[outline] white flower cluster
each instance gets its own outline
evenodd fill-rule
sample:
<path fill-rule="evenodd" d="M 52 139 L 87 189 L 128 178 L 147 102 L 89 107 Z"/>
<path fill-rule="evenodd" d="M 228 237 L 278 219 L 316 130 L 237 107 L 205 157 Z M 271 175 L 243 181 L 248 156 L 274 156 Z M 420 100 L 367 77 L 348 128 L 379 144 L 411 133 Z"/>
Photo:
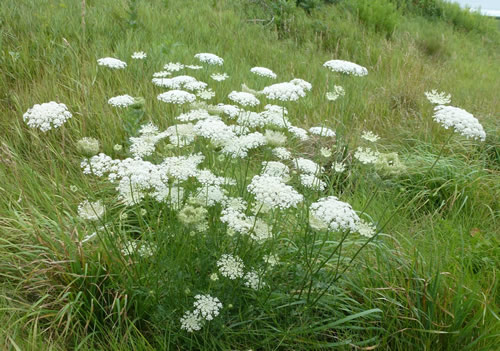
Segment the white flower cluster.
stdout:
<path fill-rule="evenodd" d="M 220 259 L 216 263 L 222 276 L 226 277 L 232 280 L 243 277 L 244 273 L 244 264 L 242 260 L 237 256 L 227 254 L 223 254 Z"/>
<path fill-rule="evenodd" d="M 482 126 L 479 122 L 473 115 L 466 111 L 457 107 L 440 105 L 435 107 L 434 111 L 433 119 L 447 129 L 451 127 L 460 134 L 468 138 L 478 139 L 484 141 L 486 137 L 486 134 Z"/>
<path fill-rule="evenodd" d="M 23 115 L 23 119 L 29 127 L 40 129 L 42 132 L 46 132 L 54 128 L 58 128 L 73 116 L 68 110 L 66 105 L 52 101 L 47 103 L 36 104 Z"/>
<path fill-rule="evenodd" d="M 305 187 L 308 188 L 315 190 L 319 190 L 322 191 L 326 189 L 326 183 L 319 178 L 313 174 L 301 174 L 300 177 L 301 184 Z"/>
<path fill-rule="evenodd" d="M 164 78 L 170 76 L 171 76 L 172 72 L 168 71 L 161 71 L 159 72 L 155 72 L 153 75 L 154 78 Z"/>
<path fill-rule="evenodd" d="M 129 241 L 125 243 L 124 247 L 121 251 L 124 256 L 129 256 L 135 254 L 136 254 L 142 257 L 149 257 L 153 255 L 155 250 L 155 248 L 149 244 L 145 244 L 141 242 L 137 241 Z"/>
<path fill-rule="evenodd" d="M 196 96 L 188 92 L 181 90 L 171 90 L 169 91 L 168 91 L 158 95 L 157 98 L 159 100 L 167 103 L 178 104 L 182 104 L 194 102 L 196 100 Z"/>
<path fill-rule="evenodd" d="M 244 283 L 245 286 L 250 288 L 254 290 L 258 290 L 261 284 L 260 279 L 256 271 L 252 270 L 252 271 L 247 272 L 244 277 L 245 282 Z"/>
<path fill-rule="evenodd" d="M 127 107 L 134 104 L 135 100 L 132 96 L 124 94 L 126 95 L 122 95 L 110 98 L 107 103 L 115 107 Z"/>
<path fill-rule="evenodd" d="M 360 137 L 368 141 L 373 142 L 377 142 L 380 138 L 379 136 L 370 131 L 364 131 Z"/>
<path fill-rule="evenodd" d="M 236 117 L 241 113 L 241 109 L 238 107 L 234 105 L 231 105 L 219 103 L 216 107 L 217 110 L 227 115 L 231 118 L 235 118 Z"/>
<path fill-rule="evenodd" d="M 176 63 L 171 62 L 164 65 L 163 69 L 169 72 L 176 72 L 181 70 L 184 69 L 185 66 L 182 64 L 178 62 Z"/>
<path fill-rule="evenodd" d="M 206 88 L 207 84 L 203 82 L 199 81 L 195 78 L 191 76 L 186 75 L 177 76 L 172 78 L 153 78 L 152 81 L 155 85 L 169 89 L 185 89 L 191 91 L 200 91 Z"/>
<path fill-rule="evenodd" d="M 335 135 L 336 135 L 334 131 L 328 128 L 324 127 L 311 127 L 309 130 L 310 133 L 313 134 L 321 136 L 330 137 L 335 137 Z"/>
<path fill-rule="evenodd" d="M 312 88 L 312 84 L 302 79 L 298 78 L 294 78 L 289 82 L 300 87 L 306 92 L 311 90 Z"/>
<path fill-rule="evenodd" d="M 326 93 L 326 98 L 331 101 L 334 101 L 341 97 L 345 96 L 345 91 L 343 87 L 335 85 L 332 91 Z"/>
<path fill-rule="evenodd" d="M 215 73 L 210 75 L 211 78 L 216 81 L 223 81 L 230 77 L 225 73 Z"/>
<path fill-rule="evenodd" d="M 305 141 L 309 139 L 309 138 L 308 134 L 306 130 L 302 128 L 294 126 L 289 126 L 288 129 L 289 132 L 302 141 Z"/>
<path fill-rule="evenodd" d="M 141 51 L 137 52 L 134 52 L 131 57 L 132 59 L 141 60 L 146 58 L 147 56 L 147 54 L 145 52 Z"/>
<path fill-rule="evenodd" d="M 263 67 L 254 67 L 250 69 L 250 72 L 255 74 L 261 76 L 273 79 L 277 79 L 277 75 L 271 70 L 267 68 Z"/>
<path fill-rule="evenodd" d="M 159 133 L 157 127 L 150 123 L 142 127 L 139 132 L 140 136 L 138 137 L 130 137 L 129 139 L 131 143 L 130 151 L 135 158 L 142 158 L 151 155 L 155 150 L 155 146 L 157 142 L 168 136 L 166 132 Z"/>
<path fill-rule="evenodd" d="M 350 75 L 359 76 L 365 76 L 368 74 L 368 70 L 364 67 L 354 63 L 348 61 L 340 60 L 331 60 L 324 63 L 323 66 L 331 70 L 331 71 L 338 72 Z"/>
<path fill-rule="evenodd" d="M 194 57 L 198 59 L 200 61 L 204 63 L 206 63 L 210 65 L 223 65 L 224 60 L 218 56 L 214 54 L 208 53 L 199 53 L 194 56 Z"/>
<path fill-rule="evenodd" d="M 109 57 L 108 57 L 97 59 L 98 65 L 103 66 L 114 69 L 122 69 L 126 67 L 127 66 L 126 62 L 124 62 L 118 59 Z"/>
<path fill-rule="evenodd" d="M 96 202 L 90 202 L 86 200 L 78 205 L 78 215 L 83 219 L 87 220 L 96 221 L 103 217 L 105 210 L 105 208 L 100 200 Z"/>
<path fill-rule="evenodd" d="M 264 88 L 261 92 L 269 99 L 283 101 L 283 102 L 290 101 L 295 101 L 302 97 L 306 95 L 304 88 L 300 85 L 289 82 L 280 83 L 274 84 Z"/>
<path fill-rule="evenodd" d="M 381 154 L 377 151 L 373 150 L 369 148 L 358 147 L 355 152 L 354 154 L 354 158 L 355 158 L 364 164 L 371 164 L 375 163 L 378 159 L 380 155 Z"/>
<path fill-rule="evenodd" d="M 273 149 L 273 155 L 282 160 L 290 160 L 292 157 L 292 155 L 290 151 L 283 147 L 278 147 Z"/>
<path fill-rule="evenodd" d="M 188 122 L 207 119 L 214 117 L 209 114 L 207 110 L 203 109 L 193 109 L 195 110 L 190 110 L 189 112 L 179 115 L 176 119 L 183 122 Z"/>
<path fill-rule="evenodd" d="M 243 158 L 247 156 L 249 150 L 253 149 L 266 144 L 266 138 L 259 132 L 256 132 L 245 135 L 238 136 L 230 139 L 225 140 L 222 152 L 229 155 L 233 158 Z"/>
<path fill-rule="evenodd" d="M 426 97 L 432 104 L 441 105 L 445 105 L 450 103 L 451 101 L 451 94 L 448 94 L 444 92 L 438 92 L 435 90 L 431 90 L 430 92 L 426 92 L 424 93 Z"/>
<path fill-rule="evenodd" d="M 280 178 L 285 182 L 289 180 L 290 176 L 290 170 L 288 166 L 280 162 L 274 161 L 265 161 L 262 163 L 263 169 L 261 173 L 275 177 L 279 177 Z"/>
<path fill-rule="evenodd" d="M 194 311 L 187 311 L 184 315 L 180 320 L 181 324 L 181 329 L 185 330 L 189 332 L 197 331 L 201 329 L 203 321 L 205 320 L 209 321 L 212 320 L 219 315 L 221 310 L 223 306 L 219 299 L 208 294 L 202 295 L 199 294 L 195 296 Z"/>
<path fill-rule="evenodd" d="M 323 171 L 325 169 L 313 161 L 308 159 L 302 158 L 296 158 L 294 161 L 294 166 L 301 171 L 308 174 L 316 174 Z"/>
<path fill-rule="evenodd" d="M 257 202 L 272 209 L 287 209 L 291 207 L 295 207 L 303 200 L 303 196 L 290 186 L 285 184 L 281 178 L 272 176 L 265 174 L 260 175 L 255 175 L 250 183 L 247 187 L 248 191 L 254 195 Z"/>
<path fill-rule="evenodd" d="M 375 226 L 371 223 L 366 222 L 365 220 L 361 219 L 357 224 L 357 229 L 356 231 L 361 235 L 365 237 L 370 238 L 374 236 L 376 232 L 376 230 Z"/>
<path fill-rule="evenodd" d="M 229 99 L 243 106 L 256 106 L 260 104 L 260 102 L 253 94 L 245 92 L 242 92 L 232 91 L 228 96 Z"/>
<path fill-rule="evenodd" d="M 179 147 L 183 147 L 189 145 L 195 141 L 194 125 L 190 123 L 185 124 L 177 124 L 166 129 L 166 133 L 168 134 L 171 145 L 172 144 Z"/>
<path fill-rule="evenodd" d="M 310 205 L 310 224 L 314 229 L 321 230 L 327 229 L 331 231 L 346 231 L 357 232 L 357 225 L 360 220 L 356 213 L 349 204 L 341 201 L 335 196 L 328 196 L 330 197 L 323 198 Z"/>

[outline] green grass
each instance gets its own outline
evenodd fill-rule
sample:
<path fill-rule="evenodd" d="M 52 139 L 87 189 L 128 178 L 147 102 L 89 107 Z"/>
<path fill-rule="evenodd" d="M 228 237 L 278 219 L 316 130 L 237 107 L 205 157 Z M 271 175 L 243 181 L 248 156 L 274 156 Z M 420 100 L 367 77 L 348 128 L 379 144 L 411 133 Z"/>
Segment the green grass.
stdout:
<path fill-rule="evenodd" d="M 250 1 L 140 1 L 87 0 L 84 28 L 79 1 L 5 0 L 0 3 L 0 273 L 0 348 L 7 350 L 146 350 L 169 349 L 306 350 L 372 348 L 383 350 L 494 350 L 500 341 L 497 275 L 499 268 L 500 131 L 498 93 L 500 86 L 500 35 L 488 21 L 457 14 L 445 20 L 401 11 L 388 37 L 379 18 L 366 13 L 361 17 L 343 2 L 305 12 L 293 7 L 280 14 L 283 27 L 269 21 L 274 14 Z M 298 77 L 312 83 L 314 89 L 298 102 L 286 104 L 292 124 L 306 128 L 324 123 L 338 132 L 336 157 L 349 156 L 362 141 L 360 131 L 370 129 L 382 137 L 376 146 L 380 152 L 397 152 L 408 170 L 398 177 L 383 178 L 371 169 L 352 162 L 346 175 L 336 178 L 325 175 L 333 193 L 371 216 L 381 231 L 350 265 L 346 264 L 363 241 L 358 238 L 346 241 L 335 261 L 328 258 L 339 238 L 302 238 L 299 234 L 309 229 L 300 213 L 280 225 L 279 239 L 274 243 L 285 261 L 297 263 L 277 269 L 272 279 L 278 283 L 268 294 L 255 294 L 234 286 L 210 285 L 235 306 L 195 335 L 180 330 L 179 317 L 193 302 L 192 294 L 204 293 L 217 255 L 232 247 L 223 240 L 200 245 L 178 221 L 175 213 L 148 201 L 144 219 L 138 207 L 127 208 L 113 201 L 114 186 L 82 173 L 76 142 L 87 135 L 100 140 L 101 152 L 124 159 L 126 152 L 113 151 L 113 144 L 126 144 L 130 133 L 123 122 L 130 114 L 107 105 L 108 98 L 123 94 L 145 98 L 141 123 L 152 122 L 164 131 L 180 111 L 155 99 L 161 89 L 151 84 L 151 76 L 168 62 L 197 63 L 193 57 L 198 52 L 214 52 L 226 60 L 221 68 L 191 72 L 216 90 L 215 101 L 229 103 L 226 96 L 243 84 L 260 90 L 268 84 L 248 71 L 253 66 L 269 67 L 283 82 Z M 457 134 L 445 146 L 437 165 L 427 173 L 451 133 L 432 121 L 432 108 L 423 93 L 433 88 L 452 94 L 452 105 L 466 109 L 479 119 L 488 136 L 484 143 L 464 139 Z M 21 117 L 32 105 L 53 100 L 65 103 L 74 116 L 61 129 L 44 133 L 29 128 Z M 95 229 L 77 218 L 77 205 L 86 198 L 105 199 L 113 233 L 103 233 L 92 250 L 77 241 Z M 122 258 L 116 238 L 146 238 L 160 244 L 160 253 L 153 262 L 135 256 L 136 265 Z M 328 72 L 321 64 L 333 58 L 352 61 L 369 68 L 367 77 L 345 77 Z M 113 56 L 129 62 L 126 71 L 110 71 L 96 65 L 97 58 Z M 296 151 L 318 160 L 319 147 L 332 145 L 295 144 Z M 324 96 L 335 85 L 343 85 L 346 95 L 333 103 Z M 249 167 L 253 170 L 271 154 L 265 150 L 253 153 Z M 228 72 L 230 78 L 216 86 L 209 76 L 212 71 Z M 334 284 L 324 290 L 334 268 L 346 269 Z M 227 172 L 246 180 L 243 167 L 232 164 Z M 145 61 L 131 61 L 130 54 L 142 50 L 149 54 Z M 240 247 L 253 261 L 251 241 Z M 210 228 L 215 234 L 225 230 L 215 219 Z M 168 155 L 171 151 L 159 145 L 159 154 Z M 185 237 L 168 238 L 169 233 L 182 233 Z M 206 152 L 208 147 L 199 142 L 195 147 Z M 210 209 L 210 219 L 218 215 L 215 209 Z M 210 164 L 221 165 L 215 156 Z"/>

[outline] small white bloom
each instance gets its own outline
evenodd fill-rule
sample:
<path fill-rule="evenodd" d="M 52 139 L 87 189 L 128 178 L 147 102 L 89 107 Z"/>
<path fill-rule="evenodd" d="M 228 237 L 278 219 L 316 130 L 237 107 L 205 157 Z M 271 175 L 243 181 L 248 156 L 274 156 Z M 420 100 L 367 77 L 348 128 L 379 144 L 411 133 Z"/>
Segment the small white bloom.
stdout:
<path fill-rule="evenodd" d="M 314 219 L 310 223 L 313 228 L 322 230 L 324 229 L 328 229 L 332 231 L 343 231 L 348 230 L 352 232 L 357 232 L 357 224 L 360 220 L 356 213 L 349 204 L 341 201 L 335 196 L 328 196 L 330 197 L 323 198 L 310 205 L 310 219 Z"/>
<path fill-rule="evenodd" d="M 202 325 L 202 319 L 199 314 L 198 311 L 187 311 L 184 315 L 180 320 L 181 324 L 181 329 L 185 330 L 189 332 L 198 331 L 201 329 Z"/>
<path fill-rule="evenodd" d="M 326 93 L 326 98 L 331 101 L 334 101 L 341 97 L 345 96 L 345 91 L 343 87 L 335 85 L 332 91 Z"/>
<path fill-rule="evenodd" d="M 196 295 L 194 305 L 195 309 L 194 312 L 199 314 L 203 318 L 209 321 L 220 314 L 220 310 L 223 306 L 219 299 L 217 297 L 213 297 L 207 294 L 205 295 Z"/>
<path fill-rule="evenodd" d="M 328 148 L 324 147 L 323 146 L 320 150 L 320 154 L 324 157 L 326 158 L 330 158 L 332 155 L 332 150 Z"/>
<path fill-rule="evenodd" d="M 289 82 L 280 83 L 274 84 L 264 88 L 262 92 L 268 99 L 284 101 L 284 102 L 289 101 L 295 101 L 302 97 L 306 96 L 304 89 L 299 85 L 294 84 Z"/>
<path fill-rule="evenodd" d="M 164 65 L 163 69 L 170 72 L 176 72 L 181 70 L 184 69 L 184 65 L 180 63 L 175 63 L 171 62 Z"/>
<path fill-rule="evenodd" d="M 226 73 L 215 73 L 210 75 L 211 78 L 216 81 L 223 81 L 229 77 Z"/>
<path fill-rule="evenodd" d="M 268 206 L 272 209 L 276 208 L 283 209 L 287 209 L 291 207 L 296 207 L 298 203 L 302 202 L 303 196 L 290 186 L 285 184 L 281 178 L 263 174 L 261 175 L 255 175 L 252 179 L 251 183 L 247 186 L 248 191 L 254 194 L 256 201 L 261 204 Z"/>
<path fill-rule="evenodd" d="M 371 142 L 375 142 L 379 140 L 380 138 L 379 136 L 370 131 L 364 131 L 362 134 L 361 138 L 365 139 L 366 140 Z"/>
<path fill-rule="evenodd" d="M 334 131 L 328 128 L 324 127 L 311 127 L 309 130 L 310 133 L 313 134 L 326 137 L 335 137 L 335 135 L 336 135 Z"/>
<path fill-rule="evenodd" d="M 366 148 L 358 147 L 355 152 L 354 154 L 354 158 L 358 159 L 361 163 L 366 164 L 372 164 L 376 162 L 380 154 L 380 153 L 376 151 L 369 148 Z"/>
<path fill-rule="evenodd" d="M 207 89 L 207 90 L 198 91 L 197 96 L 204 100 L 208 100 L 213 98 L 215 96 L 215 92 L 211 89 Z"/>
<path fill-rule="evenodd" d="M 159 72 L 155 72 L 153 75 L 154 78 L 164 78 L 170 76 L 171 76 L 172 72 L 170 71 L 161 71 Z"/>
<path fill-rule="evenodd" d="M 118 59 L 109 57 L 105 57 L 107 58 L 101 58 L 97 60 L 98 64 L 98 65 L 103 66 L 114 69 L 122 69 L 126 67 L 127 66 L 126 62 L 124 62 Z"/>
<path fill-rule="evenodd" d="M 218 275 L 217 273 L 213 273 L 210 275 L 210 279 L 213 281 L 218 281 L 219 279 Z"/>
<path fill-rule="evenodd" d="M 308 188 L 315 190 L 320 190 L 322 191 L 326 189 L 326 183 L 317 177 L 313 174 L 301 174 L 300 177 L 301 184 L 305 187 Z"/>
<path fill-rule="evenodd" d="M 375 226 L 371 223 L 366 222 L 365 220 L 361 219 L 357 224 L 357 232 L 361 235 L 370 238 L 374 236 L 376 232 L 376 230 Z"/>
<path fill-rule="evenodd" d="M 244 270 L 244 264 L 242 260 L 238 256 L 234 256 L 227 254 L 223 254 L 219 260 L 217 261 L 217 265 L 222 276 L 226 277 L 232 280 L 243 277 L 244 273 L 243 268 Z"/>
<path fill-rule="evenodd" d="M 260 102 L 254 95 L 249 93 L 243 92 L 232 91 L 228 96 L 229 99 L 243 106 L 256 106 L 260 104 Z"/>
<path fill-rule="evenodd" d="M 444 92 L 437 92 L 436 90 L 432 90 L 432 91 L 424 93 L 427 98 L 432 104 L 441 105 L 445 105 L 450 103 L 451 101 L 451 95 Z"/>
<path fill-rule="evenodd" d="M 305 141 L 309 139 L 309 138 L 308 134 L 306 130 L 302 128 L 294 126 L 289 126 L 288 129 L 289 132 L 302 141 Z"/>
<path fill-rule="evenodd" d="M 158 95 L 157 98 L 159 100 L 167 103 L 180 104 L 190 103 L 195 101 L 196 100 L 196 96 L 192 94 L 185 91 L 179 90 L 172 90 Z"/>
<path fill-rule="evenodd" d="M 308 159 L 302 158 L 296 158 L 294 161 L 294 166 L 298 169 L 304 173 L 311 174 L 316 174 L 323 171 L 325 169 L 313 161 Z"/>
<path fill-rule="evenodd" d="M 282 147 L 276 147 L 278 148 L 274 148 L 272 152 L 276 157 L 282 160 L 287 160 L 291 159 L 292 155 L 291 154 L 286 148 Z"/>
<path fill-rule="evenodd" d="M 107 103 L 115 107 L 127 107 L 134 104 L 135 100 L 132 96 L 124 94 L 126 95 L 122 95 L 110 98 Z"/>
<path fill-rule="evenodd" d="M 341 162 L 337 162 L 332 164 L 332 168 L 333 168 L 335 172 L 341 173 L 345 171 L 346 169 L 346 167 L 344 163 Z"/>
<path fill-rule="evenodd" d="M 254 271 L 250 271 L 245 274 L 244 279 L 245 280 L 244 285 L 254 290 L 258 290 L 261 284 L 260 283 L 260 279 L 256 271 L 252 270 Z"/>
<path fill-rule="evenodd" d="M 348 61 L 340 60 L 331 60 L 324 63 L 323 66 L 331 70 L 331 71 L 338 72 L 350 75 L 359 76 L 364 76 L 368 74 L 368 70 L 364 67 L 354 63 Z"/>
<path fill-rule="evenodd" d="M 147 54 L 145 52 L 141 51 L 137 52 L 134 52 L 131 57 L 133 59 L 137 59 L 141 60 L 146 58 L 147 56 Z"/>
<path fill-rule="evenodd" d="M 302 79 L 298 78 L 294 78 L 289 82 L 300 87 L 306 92 L 311 90 L 312 89 L 312 85 L 308 82 Z"/>
<path fill-rule="evenodd" d="M 196 65 L 187 65 L 184 67 L 190 69 L 194 70 L 198 70 L 203 68 L 202 66 Z"/>
<path fill-rule="evenodd" d="M 257 75 L 270 78 L 272 79 L 276 79 L 277 76 L 276 75 L 273 71 L 267 68 L 263 67 L 254 67 L 250 69 L 250 73 L 251 72 Z"/>
<path fill-rule="evenodd" d="M 224 61 L 223 59 L 218 56 L 214 54 L 208 53 L 199 53 L 194 56 L 194 57 L 201 61 L 201 62 L 206 63 L 210 65 L 222 65 Z"/>

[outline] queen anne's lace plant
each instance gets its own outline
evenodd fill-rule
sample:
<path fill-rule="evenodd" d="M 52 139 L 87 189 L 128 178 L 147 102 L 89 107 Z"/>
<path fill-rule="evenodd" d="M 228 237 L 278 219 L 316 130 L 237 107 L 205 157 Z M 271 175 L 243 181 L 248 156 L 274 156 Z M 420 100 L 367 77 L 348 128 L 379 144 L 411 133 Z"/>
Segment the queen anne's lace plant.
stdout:
<path fill-rule="evenodd" d="M 226 73 L 215 73 L 210 75 L 211 78 L 216 81 L 223 81 L 229 77 Z"/>
<path fill-rule="evenodd" d="M 432 104 L 441 105 L 446 105 L 450 103 L 451 101 L 451 94 L 448 94 L 444 92 L 437 92 L 436 90 L 432 90 L 432 91 L 424 93 L 427 98 Z"/>
<path fill-rule="evenodd" d="M 223 113 L 227 115 L 231 118 L 235 118 L 236 117 L 240 114 L 242 110 L 238 107 L 234 105 L 231 105 L 219 103 L 217 106 L 215 106 L 219 113 Z"/>
<path fill-rule="evenodd" d="M 254 95 L 250 93 L 242 92 L 232 91 L 228 96 L 229 99 L 243 106 L 256 106 L 260 104 L 260 102 Z"/>
<path fill-rule="evenodd" d="M 323 172 L 323 167 L 322 167 L 313 161 L 308 159 L 302 158 L 296 158 L 293 163 L 295 167 L 301 171 L 301 172 L 309 174 L 316 174 L 319 172 Z"/>
<path fill-rule="evenodd" d="M 207 294 L 205 295 L 196 295 L 194 305 L 195 309 L 195 313 L 197 313 L 203 318 L 208 321 L 213 320 L 214 317 L 218 316 L 223 306 L 219 299 L 217 297 L 213 297 Z"/>
<path fill-rule="evenodd" d="M 348 61 L 340 60 L 331 60 L 324 63 L 323 66 L 331 70 L 331 71 L 338 72 L 350 75 L 359 76 L 365 76 L 368 74 L 368 70 L 364 67 L 354 63 Z"/>
<path fill-rule="evenodd" d="M 42 132 L 46 132 L 54 128 L 58 128 L 73 116 L 68 110 L 66 105 L 52 101 L 51 102 L 40 104 L 36 104 L 23 115 L 23 119 L 29 127 L 40 129 Z"/>
<path fill-rule="evenodd" d="M 110 98 L 107 103 L 115 107 L 127 107 L 134 104 L 135 100 L 132 96 L 124 94 L 126 95 L 122 95 Z"/>
<path fill-rule="evenodd" d="M 361 219 L 357 224 L 357 232 L 361 235 L 365 237 L 370 238 L 374 236 L 376 232 L 376 230 L 375 226 L 371 223 L 366 222 L 365 220 Z"/>
<path fill-rule="evenodd" d="M 184 69 L 185 66 L 183 64 L 176 62 L 178 63 L 176 63 L 171 62 L 164 65 L 163 69 L 170 72 L 176 72 L 181 70 Z"/>
<path fill-rule="evenodd" d="M 183 122 L 188 122 L 207 119 L 209 118 L 213 118 L 214 117 L 210 115 L 207 110 L 203 109 L 193 109 L 195 110 L 190 110 L 189 112 L 179 115 L 176 119 Z"/>
<path fill-rule="evenodd" d="M 224 144 L 222 152 L 229 155 L 233 158 L 242 158 L 246 157 L 249 150 L 253 149 L 266 144 L 266 138 L 259 132 L 255 132 L 246 135 L 236 136 L 230 139 L 226 139 L 223 144 Z"/>
<path fill-rule="evenodd" d="M 206 63 L 210 65 L 223 65 L 224 60 L 218 56 L 214 54 L 208 53 L 199 53 L 194 56 L 194 57 L 198 59 L 200 61 L 204 63 Z"/>
<path fill-rule="evenodd" d="M 344 163 L 340 162 L 336 162 L 332 164 L 332 168 L 335 172 L 340 173 L 344 172 L 346 169 L 346 167 Z"/>
<path fill-rule="evenodd" d="M 181 90 L 172 90 L 158 95 L 157 99 L 164 102 L 168 103 L 177 104 L 182 104 L 194 102 L 196 100 L 196 96 L 195 95 L 185 91 Z"/>
<path fill-rule="evenodd" d="M 155 250 L 155 247 L 153 247 L 149 244 L 145 244 L 141 242 L 137 241 L 129 241 L 125 243 L 124 247 L 121 251 L 124 256 L 128 256 L 136 254 L 142 257 L 150 257 L 154 254 Z"/>
<path fill-rule="evenodd" d="M 311 90 L 312 88 L 312 84 L 302 79 L 298 78 L 294 78 L 289 82 L 300 87 L 306 92 Z"/>
<path fill-rule="evenodd" d="M 310 205 L 310 226 L 317 230 L 323 230 L 327 229 L 331 231 L 346 231 L 357 232 L 357 225 L 360 220 L 356 213 L 349 204 L 341 201 L 335 196 L 328 196 L 330 197 L 323 198 Z"/>
<path fill-rule="evenodd" d="M 83 219 L 87 220 L 96 221 L 103 217 L 105 210 L 105 208 L 101 201 L 94 202 L 90 202 L 86 200 L 78 205 L 78 215 Z"/>
<path fill-rule="evenodd" d="M 326 93 L 326 98 L 330 101 L 334 101 L 341 97 L 345 96 L 345 91 L 343 87 L 335 85 L 332 91 Z"/>
<path fill-rule="evenodd" d="M 261 164 L 263 168 L 261 173 L 280 178 L 285 182 L 289 180 L 289 178 L 290 170 L 288 166 L 280 162 L 274 161 L 265 161 Z"/>
<path fill-rule="evenodd" d="M 164 78 L 170 76 L 171 76 L 172 72 L 168 71 L 161 71 L 159 72 L 155 72 L 153 75 L 154 78 Z"/>
<path fill-rule="evenodd" d="M 169 78 L 153 78 L 152 80 L 153 84 L 164 88 L 171 89 L 180 89 L 184 87 L 189 86 L 192 88 L 201 87 L 201 86 L 206 87 L 206 83 L 198 82 L 196 78 L 186 75 L 182 75 Z M 192 90 L 197 90 L 195 89 L 189 89 Z M 198 84 L 201 83 L 201 85 Z"/>
<path fill-rule="evenodd" d="M 281 83 L 274 84 L 264 88 L 262 92 L 268 99 L 275 100 L 284 101 L 282 102 L 291 101 L 297 101 L 300 97 L 304 97 L 306 94 L 303 88 L 299 85 L 294 84 L 289 82 L 285 82 Z"/>
<path fill-rule="evenodd" d="M 303 202 L 303 195 L 299 194 L 295 189 L 289 185 L 286 185 L 281 178 L 264 174 L 260 175 L 255 175 L 248 187 L 248 191 L 254 195 L 257 202 L 266 206 L 272 209 L 286 209 L 292 207 L 296 207 L 298 203 Z"/>
<path fill-rule="evenodd" d="M 131 57 L 133 59 L 137 59 L 141 60 L 146 58 L 147 56 L 147 54 L 145 52 L 141 51 L 139 52 L 134 52 Z"/>
<path fill-rule="evenodd" d="M 355 152 L 354 154 L 354 158 L 355 158 L 359 161 L 364 164 L 372 164 L 376 162 L 380 154 L 380 153 L 376 151 L 369 148 L 358 147 Z"/>
<path fill-rule="evenodd" d="M 185 330 L 189 332 L 199 331 L 201 329 L 203 320 L 197 311 L 187 311 L 180 320 L 181 324 L 181 329 Z"/>
<path fill-rule="evenodd" d="M 309 188 L 314 190 L 318 190 L 322 191 L 326 189 L 326 183 L 317 177 L 313 174 L 302 174 L 301 173 L 300 178 L 301 183 L 304 187 Z"/>
<path fill-rule="evenodd" d="M 247 272 L 244 277 L 244 285 L 252 289 L 257 290 L 258 290 L 261 284 L 260 285 L 260 280 L 258 275 L 256 271 L 252 270 L 252 271 Z"/>
<path fill-rule="evenodd" d="M 466 111 L 457 107 L 440 105 L 435 107 L 434 111 L 433 119 L 447 129 L 451 127 L 460 134 L 468 138 L 478 139 L 484 141 L 486 137 L 486 134 L 482 126 L 479 122 L 473 115 Z"/>
<path fill-rule="evenodd" d="M 276 147 L 278 148 L 274 148 L 272 152 L 273 154 L 273 155 L 282 160 L 290 160 L 292 157 L 291 152 L 286 149 L 287 148 L 281 147 Z"/>
<path fill-rule="evenodd" d="M 199 70 L 203 68 L 202 66 L 198 65 L 187 65 L 184 67 L 190 69 L 195 70 Z"/>
<path fill-rule="evenodd" d="M 109 57 L 104 57 L 106 58 L 101 58 L 97 60 L 99 66 L 103 66 L 114 69 L 123 69 L 127 66 L 126 62 L 124 62 L 118 59 Z"/>
<path fill-rule="evenodd" d="M 280 146 L 285 144 L 287 140 L 286 135 L 283 134 L 283 133 L 270 130 L 266 130 L 265 135 L 266 140 L 268 145 L 275 146 Z"/>
<path fill-rule="evenodd" d="M 380 138 L 379 136 L 370 131 L 364 131 L 360 137 L 368 141 L 373 142 L 377 142 Z"/>
<path fill-rule="evenodd" d="M 244 273 L 244 264 L 242 260 L 238 256 L 234 256 L 227 254 L 223 254 L 219 260 L 217 261 L 217 265 L 222 276 L 226 277 L 232 280 L 243 277 Z"/>
<path fill-rule="evenodd" d="M 77 147 L 80 152 L 86 156 L 92 156 L 96 155 L 99 151 L 99 142 L 97 139 L 90 137 L 85 137 L 77 141 Z"/>
<path fill-rule="evenodd" d="M 150 155 L 155 151 L 155 147 L 156 143 L 157 143 L 168 135 L 166 132 L 159 133 L 157 127 L 150 123 L 141 127 L 139 132 L 140 136 L 138 137 L 132 137 L 129 139 L 131 143 L 130 151 L 135 158 L 142 158 Z"/>
<path fill-rule="evenodd" d="M 309 138 L 308 134 L 306 130 L 302 128 L 294 126 L 289 126 L 288 129 L 289 132 L 302 141 L 305 141 L 309 139 Z"/>
<path fill-rule="evenodd" d="M 311 127 L 309 130 L 310 133 L 313 134 L 326 137 L 335 137 L 335 135 L 336 135 L 334 131 L 328 128 L 324 127 Z"/>
<path fill-rule="evenodd" d="M 250 73 L 251 72 L 257 75 L 273 79 L 276 79 L 277 75 L 271 70 L 267 68 L 263 67 L 254 67 L 250 69 Z"/>
<path fill-rule="evenodd" d="M 215 92 L 211 89 L 205 89 L 207 90 L 202 90 L 197 93 L 196 95 L 202 99 L 204 100 L 208 100 L 212 99 L 215 95 Z"/>
<path fill-rule="evenodd" d="M 170 143 L 179 147 L 183 147 L 189 145 L 195 141 L 194 125 L 190 123 L 186 124 L 178 124 L 167 128 L 166 132 L 169 136 Z"/>

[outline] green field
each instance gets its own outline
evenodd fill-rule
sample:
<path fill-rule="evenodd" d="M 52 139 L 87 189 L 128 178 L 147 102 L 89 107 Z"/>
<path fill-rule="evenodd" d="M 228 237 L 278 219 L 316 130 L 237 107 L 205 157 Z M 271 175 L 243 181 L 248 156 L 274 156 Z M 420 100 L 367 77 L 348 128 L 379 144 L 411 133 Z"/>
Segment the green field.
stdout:
<path fill-rule="evenodd" d="M 257 0 L 2 0 L 0 12 L 0 350 L 497 350 L 500 343 L 499 297 L 500 235 L 500 32 L 497 22 L 437 0 L 365 0 L 313 1 Z M 486 139 L 465 137 L 470 130 L 446 129 L 425 93 L 433 90 L 448 93 L 460 119 L 472 114 L 485 131 Z M 28 109 L 52 101 L 65 104 L 72 118 L 49 130 L 28 125 Z M 328 60 L 346 60 L 367 68 L 367 76 L 345 75 L 322 66 Z M 310 83 L 284 84 L 298 95 L 296 101 L 275 100 L 266 87 L 298 78 Z M 175 104 L 158 99 L 170 89 L 188 89 L 195 103 Z M 259 104 L 245 107 L 230 98 L 232 91 L 251 93 Z M 212 53 L 224 59 L 223 65 L 210 65 L 195 58 L 197 53 Z M 107 56 L 127 62 L 125 69 L 113 69 L 97 63 Z M 134 98 L 129 107 L 114 107 L 108 99 L 127 94 Z M 170 77 L 192 76 L 201 89 L 171 82 Z M 253 66 L 270 68 L 278 78 L 263 77 L 249 71 Z M 237 106 L 240 110 L 232 117 L 218 103 Z M 372 161 L 360 155 L 360 148 L 372 150 Z M 225 72 L 229 78 L 217 82 L 212 75 Z M 163 71 L 164 79 L 152 83 L 154 73 Z M 148 55 L 143 60 L 130 57 L 141 50 Z M 376 142 L 365 136 L 369 130 L 380 137 Z M 321 136 L 308 131 L 312 127 L 323 127 Z M 181 63 L 184 67 L 177 72 L 167 63 Z M 328 93 L 343 88 L 334 101 Z M 279 154 L 277 147 L 286 148 L 290 155 Z M 326 136 L 324 130 L 335 130 L 335 136 Z M 85 146 L 81 138 L 95 138 Z"/>

